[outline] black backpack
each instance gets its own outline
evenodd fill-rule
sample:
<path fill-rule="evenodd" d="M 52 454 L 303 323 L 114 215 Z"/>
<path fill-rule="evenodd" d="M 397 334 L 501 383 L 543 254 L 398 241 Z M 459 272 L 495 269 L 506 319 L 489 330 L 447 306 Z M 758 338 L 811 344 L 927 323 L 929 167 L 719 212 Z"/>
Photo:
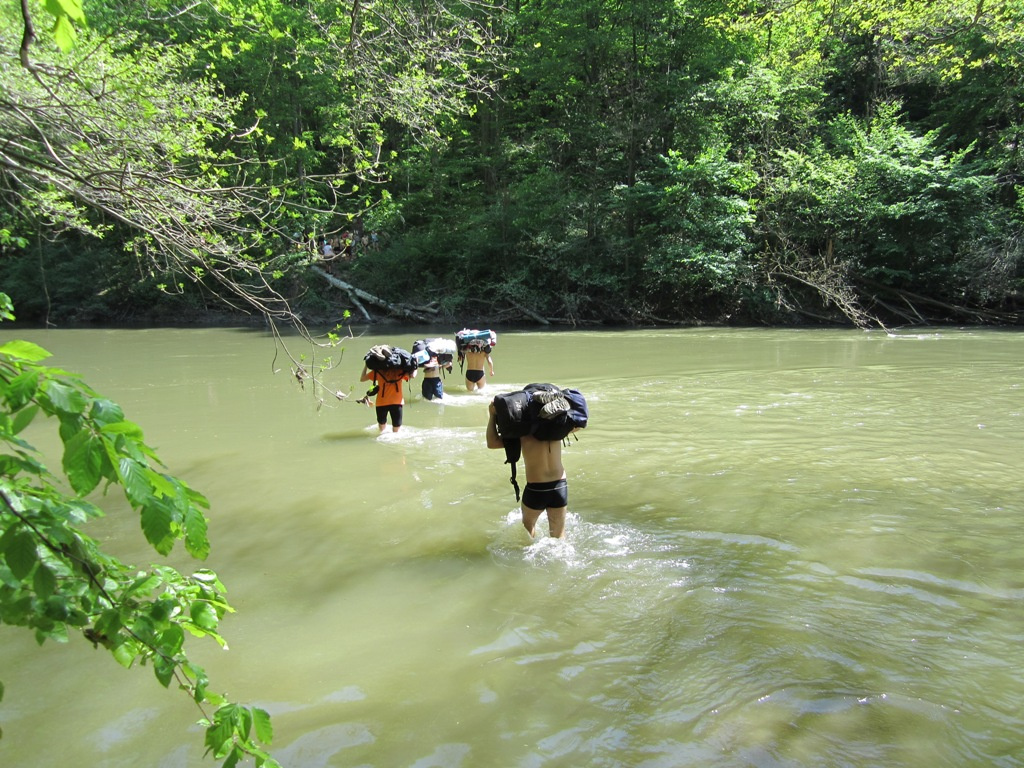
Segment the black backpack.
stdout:
<path fill-rule="evenodd" d="M 519 438 L 530 433 L 531 429 L 530 410 L 530 394 L 524 390 L 509 393 L 496 395 L 492 401 L 495 408 L 495 424 L 499 437 L 506 440 Z"/>
<path fill-rule="evenodd" d="M 529 409 L 530 393 L 522 391 L 496 395 L 492 400 L 495 411 L 495 424 L 496 430 L 503 443 L 506 456 L 505 464 L 511 464 L 511 477 L 510 481 L 514 488 L 516 501 L 520 500 L 520 489 L 516 479 L 517 463 L 521 455 L 521 445 L 520 438 L 530 433 L 531 425 Z"/>
<path fill-rule="evenodd" d="M 359 402 L 369 402 L 365 399 L 379 394 L 381 383 L 385 385 L 390 384 L 400 388 L 404 376 L 417 370 L 418 364 L 411 354 L 404 349 L 387 345 L 375 345 L 365 354 L 364 359 L 367 369 L 377 374 L 377 383 L 366 392 L 366 397 Z"/>
<path fill-rule="evenodd" d="M 529 404 L 531 427 L 530 434 L 539 440 L 549 441 L 564 440 L 576 429 L 585 428 L 590 418 L 585 398 L 577 389 L 563 389 L 551 384 L 529 384 L 523 390 L 531 395 Z"/>
<path fill-rule="evenodd" d="M 563 440 L 577 428 L 585 428 L 590 417 L 584 396 L 576 389 L 561 389 L 551 384 L 529 384 L 523 390 L 494 396 L 493 402 L 495 410 L 495 428 L 505 447 L 506 463 L 512 465 L 510 482 L 514 488 L 516 501 L 520 501 L 520 490 L 517 480 L 517 463 L 521 456 L 521 437 L 531 435 L 537 439 L 546 441 Z"/>
<path fill-rule="evenodd" d="M 370 349 L 364 357 L 364 361 L 368 370 L 380 373 L 387 371 L 399 371 L 403 374 L 410 374 L 417 370 L 418 364 L 411 354 L 407 350 L 397 347 L 392 347 L 388 345 L 376 345 Z"/>

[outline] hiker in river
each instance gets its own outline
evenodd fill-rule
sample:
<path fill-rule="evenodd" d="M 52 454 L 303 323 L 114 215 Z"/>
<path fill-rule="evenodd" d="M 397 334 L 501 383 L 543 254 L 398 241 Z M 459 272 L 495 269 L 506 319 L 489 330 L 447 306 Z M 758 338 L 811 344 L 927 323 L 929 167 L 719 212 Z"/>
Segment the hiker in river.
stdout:
<path fill-rule="evenodd" d="M 492 350 L 497 343 L 497 334 L 492 330 L 481 330 L 465 328 L 456 333 L 455 343 L 460 369 L 465 369 L 466 385 L 467 391 L 481 390 L 485 387 L 485 366 L 489 369 L 490 375 L 494 377 L 494 366 L 490 355 Z"/>
<path fill-rule="evenodd" d="M 527 483 L 523 491 L 520 505 L 523 525 L 530 536 L 534 538 L 537 521 L 543 513 L 547 513 L 550 537 L 563 538 L 568 496 L 567 477 L 562 461 L 562 440 L 540 440 L 529 434 L 518 438 L 524 463 Z M 493 402 L 489 405 L 489 417 L 486 432 L 486 444 L 489 449 L 506 448 L 505 442 L 498 435 L 495 418 L 495 406 Z"/>
<path fill-rule="evenodd" d="M 489 368 L 489 375 L 494 377 L 494 367 L 490 352 L 491 347 L 487 345 L 472 344 L 464 350 L 466 386 L 467 391 L 482 390 L 486 384 L 485 369 L 485 363 Z"/>
<path fill-rule="evenodd" d="M 424 399 L 428 400 L 441 400 L 443 397 L 443 391 L 442 368 L 447 368 L 448 373 L 452 371 L 452 363 L 449 359 L 447 365 L 443 365 L 439 362 L 437 354 L 430 352 L 430 356 L 428 362 L 422 365 L 424 376 L 421 386 L 421 392 Z"/>
<path fill-rule="evenodd" d="M 398 432 L 403 424 L 404 391 L 403 383 L 418 375 L 415 369 L 410 373 L 397 369 L 390 369 L 382 371 L 371 371 L 365 364 L 359 381 L 373 381 L 376 392 L 375 406 L 378 428 L 381 433 L 385 430 L 389 415 L 391 419 L 392 432 Z"/>

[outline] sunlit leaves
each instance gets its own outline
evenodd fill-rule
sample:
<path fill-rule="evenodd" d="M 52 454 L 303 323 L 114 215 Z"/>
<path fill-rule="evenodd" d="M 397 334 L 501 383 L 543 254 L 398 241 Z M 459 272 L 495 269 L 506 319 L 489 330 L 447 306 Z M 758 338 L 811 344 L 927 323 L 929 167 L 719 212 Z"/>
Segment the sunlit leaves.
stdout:
<path fill-rule="evenodd" d="M 741 0 L 730 4 L 730 9 L 717 20 L 723 28 L 755 35 L 761 44 L 760 54 L 781 67 L 791 66 L 798 70 L 820 66 L 820 58 L 828 49 L 827 40 L 855 36 L 869 36 L 878 42 L 880 55 L 896 71 L 914 71 L 918 76 L 957 80 L 966 68 L 980 65 L 976 52 L 985 51 L 986 58 L 996 59 L 1002 46 L 1016 38 L 1024 8 L 1014 3 L 979 3 L 972 0 L 940 0 L 928 3 L 894 3 L 883 0 L 850 0 L 841 4 L 822 0 L 801 0 L 791 3 L 780 2 L 754 3 Z"/>
<path fill-rule="evenodd" d="M 86 21 L 81 0 L 44 0 L 44 7 L 55 18 L 53 32 L 55 40 L 64 51 L 69 51 L 76 40 L 75 25 L 84 25 Z"/>
<path fill-rule="evenodd" d="M 32 230 L 74 229 L 101 237 L 117 225 L 120 235 L 128 238 L 133 256 L 147 259 L 153 275 L 186 273 L 197 282 L 209 281 L 258 304 L 275 298 L 250 295 L 237 276 L 251 270 L 243 254 L 250 238 L 255 240 L 262 211 L 261 195 L 246 195 L 232 181 L 240 160 L 226 143 L 235 129 L 231 119 L 238 105 L 205 77 L 191 72 L 194 60 L 188 47 L 161 44 L 135 45 L 130 37 L 114 33 L 102 36 L 84 57 L 63 56 L 48 46 L 32 50 L 33 56 L 47 64 L 30 71 L 16 65 L 0 69 L 0 87 L 10 108 L 0 109 L 0 162 L 9 181 L 7 204 L 29 219 Z M 17 27 L 5 23 L 0 28 L 0 51 L 9 54 L 18 48 Z M 1 8 L 3 22 L 12 19 L 10 8 Z"/>
<path fill-rule="evenodd" d="M 853 277 L 927 293 L 952 297 L 961 287 L 962 262 L 970 257 L 996 215 L 992 200 L 996 178 L 968 161 L 968 152 L 946 155 L 936 143 L 935 135 L 918 135 L 901 124 L 895 109 L 889 109 L 866 126 L 848 117 L 837 118 L 830 126 L 829 142 L 821 141 L 800 150 L 792 149 L 779 152 L 762 214 L 765 226 L 784 237 L 793 253 L 814 254 L 829 252 L 829 260 L 843 265 Z"/>
<path fill-rule="evenodd" d="M 5 355 L 29 362 L 40 362 L 51 354 L 34 343 L 20 340 L 15 340 L 6 343 L 0 346 L 0 355 Z"/>

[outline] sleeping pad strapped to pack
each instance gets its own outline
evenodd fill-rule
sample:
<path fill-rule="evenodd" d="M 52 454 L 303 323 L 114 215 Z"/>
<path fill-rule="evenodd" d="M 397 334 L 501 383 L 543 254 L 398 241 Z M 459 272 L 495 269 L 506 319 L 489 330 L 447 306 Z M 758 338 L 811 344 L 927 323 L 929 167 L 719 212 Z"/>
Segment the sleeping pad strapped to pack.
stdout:
<path fill-rule="evenodd" d="M 520 438 L 529 435 L 539 440 L 548 441 L 565 440 L 574 430 L 587 427 L 589 414 L 585 398 L 578 390 L 570 388 L 563 389 L 551 384 L 529 384 L 520 391 L 497 395 L 493 399 L 496 431 L 504 444 L 506 455 L 506 463 L 511 464 L 511 479 L 517 502 L 520 497 L 520 490 L 516 478 L 516 465 L 521 455 Z"/>
<path fill-rule="evenodd" d="M 465 351 L 470 348 L 478 348 L 489 353 L 492 348 L 497 345 L 496 332 L 489 330 L 463 329 L 456 333 L 456 342 L 457 352 L 460 357 L 464 356 Z"/>
<path fill-rule="evenodd" d="M 430 356 L 436 356 L 439 364 L 443 367 L 452 363 L 458 347 L 455 342 L 449 339 L 440 338 L 421 339 L 414 342 L 412 349 L 412 355 L 418 365 L 422 366 L 429 362 Z"/>

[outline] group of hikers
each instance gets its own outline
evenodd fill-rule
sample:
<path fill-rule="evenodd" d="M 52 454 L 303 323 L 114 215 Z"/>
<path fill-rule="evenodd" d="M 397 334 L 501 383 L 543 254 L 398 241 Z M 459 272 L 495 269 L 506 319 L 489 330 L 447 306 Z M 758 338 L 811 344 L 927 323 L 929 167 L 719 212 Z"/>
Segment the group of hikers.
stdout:
<path fill-rule="evenodd" d="M 377 232 L 364 233 L 344 231 L 339 236 L 329 238 L 325 237 L 320 241 L 319 250 L 326 261 L 339 257 L 345 261 L 355 257 L 358 252 L 375 251 L 379 249 L 379 238 Z"/>
<path fill-rule="evenodd" d="M 344 230 L 330 234 L 316 235 L 313 231 L 297 232 L 291 235 L 292 248 L 297 251 L 303 251 L 320 256 L 324 262 L 333 262 L 337 260 L 348 263 L 360 253 L 375 252 L 381 249 L 381 236 L 375 231 L 368 231 L 358 228 L 351 230 Z"/>
<path fill-rule="evenodd" d="M 496 342 L 496 335 L 492 330 L 480 331 L 465 329 L 457 334 L 455 341 L 439 338 L 414 342 L 412 354 L 401 348 L 379 345 L 372 348 L 365 357 L 360 382 L 372 382 L 372 389 L 359 401 L 369 405 L 369 396 L 374 396 L 378 427 L 383 433 L 390 417 L 393 433 L 402 427 L 404 399 L 403 383 L 417 377 L 421 369 L 423 373 L 421 393 L 425 400 L 441 400 L 443 396 L 443 371 L 453 371 L 453 362 L 456 356 L 465 373 L 466 391 L 484 390 L 488 373 L 493 377 L 494 367 L 491 352 Z"/>
<path fill-rule="evenodd" d="M 506 462 L 512 465 L 512 482 L 518 502 L 520 496 L 515 467 L 519 457 L 523 459 L 527 482 L 521 497 L 522 522 L 530 536 L 534 537 L 538 518 L 547 512 L 550 537 L 563 537 L 568 497 L 567 479 L 562 460 L 562 443 L 569 435 L 586 426 L 588 416 L 585 401 L 577 390 L 562 390 L 552 385 L 532 384 L 520 391 L 495 396 L 489 404 L 485 443 L 489 449 L 505 448 Z M 423 372 L 421 391 L 425 401 L 443 399 L 443 371 L 452 372 L 455 357 L 464 369 L 466 390 L 471 392 L 484 390 L 488 375 L 495 376 L 491 353 L 497 340 L 495 332 L 462 329 L 453 342 L 447 339 L 420 340 L 414 343 L 412 354 L 401 348 L 382 345 L 375 346 L 366 354 L 360 382 L 371 382 L 372 387 L 360 401 L 368 406 L 373 396 L 378 430 L 383 433 L 390 419 L 392 432 L 398 432 L 403 424 L 404 402 L 404 384 Z"/>

